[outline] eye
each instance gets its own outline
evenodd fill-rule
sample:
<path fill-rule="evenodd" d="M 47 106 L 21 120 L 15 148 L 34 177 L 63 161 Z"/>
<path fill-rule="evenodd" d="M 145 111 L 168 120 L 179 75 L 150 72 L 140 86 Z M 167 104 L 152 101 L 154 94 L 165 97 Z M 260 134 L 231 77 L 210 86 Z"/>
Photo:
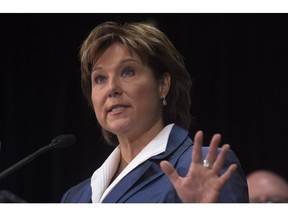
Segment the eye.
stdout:
<path fill-rule="evenodd" d="M 135 70 L 133 68 L 127 67 L 125 68 L 124 68 L 122 72 L 122 76 L 126 77 L 130 77 L 134 75 L 135 74 Z"/>
<path fill-rule="evenodd" d="M 98 75 L 94 77 L 94 83 L 99 84 L 103 84 L 107 79 L 105 76 L 101 75 Z"/>

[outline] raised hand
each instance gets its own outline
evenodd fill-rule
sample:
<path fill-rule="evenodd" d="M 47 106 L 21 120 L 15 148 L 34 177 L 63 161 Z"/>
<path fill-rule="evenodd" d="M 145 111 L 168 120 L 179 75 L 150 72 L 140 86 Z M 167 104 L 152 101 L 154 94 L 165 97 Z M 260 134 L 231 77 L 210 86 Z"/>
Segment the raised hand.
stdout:
<path fill-rule="evenodd" d="M 212 137 L 207 155 L 203 165 L 202 155 L 203 131 L 198 131 L 195 135 L 194 141 L 194 145 L 192 153 L 192 160 L 187 175 L 183 177 L 179 176 L 177 172 L 171 164 L 167 161 L 161 161 L 160 165 L 165 174 L 166 174 L 172 183 L 176 191 L 182 202 L 191 203 L 203 203 L 218 202 L 220 197 L 221 191 L 225 184 L 236 170 L 238 165 L 232 163 L 225 172 L 220 176 L 220 172 L 224 164 L 224 162 L 230 147 L 228 144 L 223 145 L 219 154 L 217 154 L 217 149 L 221 140 L 221 134 L 216 134 Z"/>

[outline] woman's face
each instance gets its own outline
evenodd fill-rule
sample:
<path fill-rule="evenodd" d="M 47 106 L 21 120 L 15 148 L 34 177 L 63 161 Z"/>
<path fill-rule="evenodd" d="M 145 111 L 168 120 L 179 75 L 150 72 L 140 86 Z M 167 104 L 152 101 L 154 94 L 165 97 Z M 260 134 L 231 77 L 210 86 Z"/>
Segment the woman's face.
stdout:
<path fill-rule="evenodd" d="M 143 64 L 137 53 L 131 52 L 121 43 L 116 42 L 106 49 L 95 64 L 91 75 L 92 85 L 92 101 L 97 120 L 104 129 L 113 133 L 118 136 L 126 136 L 131 138 L 136 137 L 154 128 L 163 128 L 162 115 L 162 98 L 167 95 L 170 84 L 170 77 L 167 76 L 160 81 L 156 80 L 151 69 L 147 66 Z"/>

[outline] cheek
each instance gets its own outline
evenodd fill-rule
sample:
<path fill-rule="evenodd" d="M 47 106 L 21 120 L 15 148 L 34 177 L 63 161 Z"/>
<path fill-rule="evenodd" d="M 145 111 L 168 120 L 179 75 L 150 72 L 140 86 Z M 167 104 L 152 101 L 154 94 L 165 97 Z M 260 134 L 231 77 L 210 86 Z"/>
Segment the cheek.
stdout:
<path fill-rule="evenodd" d="M 141 100 L 141 103 L 146 105 L 146 106 L 150 104 L 150 106 L 153 105 L 157 105 L 157 103 L 159 100 L 159 95 L 158 90 L 155 86 L 151 85 L 145 85 L 147 86 L 142 86 L 142 89 L 141 87 L 134 91 L 134 96 L 136 100 L 140 102 Z"/>
<path fill-rule="evenodd" d="M 97 91 L 97 95 L 94 91 L 93 93 L 92 91 L 91 98 L 93 105 L 94 111 L 98 119 L 98 117 L 100 113 L 101 108 L 102 110 L 103 104 L 100 94 Z"/>

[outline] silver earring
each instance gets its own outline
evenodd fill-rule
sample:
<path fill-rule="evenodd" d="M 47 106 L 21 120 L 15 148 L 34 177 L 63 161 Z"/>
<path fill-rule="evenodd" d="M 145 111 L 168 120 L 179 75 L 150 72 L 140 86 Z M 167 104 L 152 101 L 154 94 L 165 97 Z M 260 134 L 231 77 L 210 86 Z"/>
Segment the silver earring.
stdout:
<path fill-rule="evenodd" d="M 165 106 L 167 105 L 167 102 L 165 96 L 164 97 L 162 101 L 162 105 Z"/>

